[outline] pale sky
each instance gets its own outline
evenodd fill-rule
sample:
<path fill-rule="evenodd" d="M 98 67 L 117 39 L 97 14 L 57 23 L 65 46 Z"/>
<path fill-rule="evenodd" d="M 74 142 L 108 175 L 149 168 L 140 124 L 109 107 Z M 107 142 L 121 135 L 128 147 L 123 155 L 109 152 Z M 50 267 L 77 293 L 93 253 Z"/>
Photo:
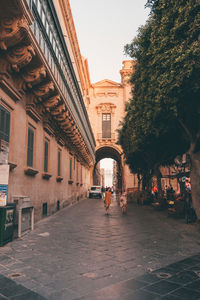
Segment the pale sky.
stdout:
<path fill-rule="evenodd" d="M 88 60 L 91 83 L 105 79 L 109 79 L 117 82 L 121 82 L 120 71 L 122 67 L 122 61 L 126 60 L 131 58 L 124 55 L 124 46 L 132 41 L 134 37 L 136 37 L 139 26 L 144 25 L 149 15 L 149 9 L 145 9 L 146 0 L 70 0 L 71 8 L 80 48 L 81 54 Z M 106 158 L 100 162 L 101 168 L 112 169 L 113 161 Z"/>
<path fill-rule="evenodd" d="M 137 35 L 137 30 L 139 26 L 144 25 L 149 13 L 149 9 L 143 8 L 148 0 L 70 0 L 71 7 L 77 34 L 81 53 L 84 57 L 88 59 L 91 82 L 96 82 L 106 78 L 118 82 L 122 81 L 119 72 L 122 67 L 122 60 L 131 59 L 123 54 L 125 45 L 131 42 L 133 38 Z"/>
<path fill-rule="evenodd" d="M 113 167 L 113 159 L 109 158 L 104 158 L 106 159 L 102 159 L 100 162 L 100 167 L 106 169 L 111 169 L 112 171 Z"/>

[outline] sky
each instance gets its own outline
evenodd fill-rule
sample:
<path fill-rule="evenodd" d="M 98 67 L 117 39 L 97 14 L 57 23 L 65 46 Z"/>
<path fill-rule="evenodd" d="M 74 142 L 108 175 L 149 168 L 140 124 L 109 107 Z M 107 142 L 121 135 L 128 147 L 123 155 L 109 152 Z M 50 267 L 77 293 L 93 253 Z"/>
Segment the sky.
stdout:
<path fill-rule="evenodd" d="M 111 169 L 112 171 L 113 167 L 113 159 L 109 158 L 104 158 L 106 159 L 102 159 L 100 162 L 100 167 L 106 169 Z"/>
<path fill-rule="evenodd" d="M 149 9 L 145 8 L 146 0 L 70 0 L 71 8 L 81 53 L 84 57 L 88 59 L 90 78 L 92 83 L 100 81 L 104 79 L 109 79 L 117 82 L 121 82 L 120 71 L 122 67 L 122 61 L 131 58 L 124 54 L 124 46 L 132 41 L 137 35 L 138 28 L 142 25 L 144 25 L 149 15 Z M 101 168 L 112 169 L 113 163 L 111 159 L 105 159 L 100 162 Z"/>
<path fill-rule="evenodd" d="M 93 83 L 105 79 L 109 79 L 118 82 L 122 81 L 119 72 L 122 67 L 122 61 L 126 60 L 131 58 L 124 55 L 124 46 L 132 41 L 134 37 L 136 37 L 139 26 L 144 25 L 149 15 L 149 9 L 144 7 L 147 1 L 148 0 L 70 0 L 71 7 L 81 53 L 88 60 L 91 82 Z"/>

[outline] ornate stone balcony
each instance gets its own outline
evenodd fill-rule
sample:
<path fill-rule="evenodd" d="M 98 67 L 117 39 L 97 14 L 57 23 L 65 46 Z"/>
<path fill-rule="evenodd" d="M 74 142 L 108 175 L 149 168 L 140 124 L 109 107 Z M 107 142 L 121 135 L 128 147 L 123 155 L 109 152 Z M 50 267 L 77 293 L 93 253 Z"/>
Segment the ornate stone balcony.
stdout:
<path fill-rule="evenodd" d="M 100 143 L 104 142 L 103 143 L 109 142 L 114 143 L 116 142 L 116 133 L 112 132 L 110 135 L 110 138 L 109 136 L 107 137 L 103 136 L 103 134 L 101 133 L 97 133 L 97 141 L 102 142 Z"/>

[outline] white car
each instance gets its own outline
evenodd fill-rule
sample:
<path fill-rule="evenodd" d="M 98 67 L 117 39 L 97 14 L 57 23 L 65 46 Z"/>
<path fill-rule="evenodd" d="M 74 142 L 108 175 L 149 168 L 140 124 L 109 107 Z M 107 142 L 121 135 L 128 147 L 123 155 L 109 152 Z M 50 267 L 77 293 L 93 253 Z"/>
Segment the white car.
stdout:
<path fill-rule="evenodd" d="M 102 198 L 101 186 L 92 186 L 89 191 L 89 198 Z"/>

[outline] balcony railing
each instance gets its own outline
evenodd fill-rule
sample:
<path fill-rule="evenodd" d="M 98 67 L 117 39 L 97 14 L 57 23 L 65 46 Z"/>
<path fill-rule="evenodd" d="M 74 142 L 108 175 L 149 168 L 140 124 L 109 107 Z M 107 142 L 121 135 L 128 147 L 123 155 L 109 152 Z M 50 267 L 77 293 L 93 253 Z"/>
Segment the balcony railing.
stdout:
<path fill-rule="evenodd" d="M 102 133 L 98 133 L 97 136 L 97 140 L 105 140 L 114 141 L 116 138 L 116 134 L 115 133 L 111 133 L 110 136 L 111 137 L 107 137 L 103 136 L 103 134 Z"/>

